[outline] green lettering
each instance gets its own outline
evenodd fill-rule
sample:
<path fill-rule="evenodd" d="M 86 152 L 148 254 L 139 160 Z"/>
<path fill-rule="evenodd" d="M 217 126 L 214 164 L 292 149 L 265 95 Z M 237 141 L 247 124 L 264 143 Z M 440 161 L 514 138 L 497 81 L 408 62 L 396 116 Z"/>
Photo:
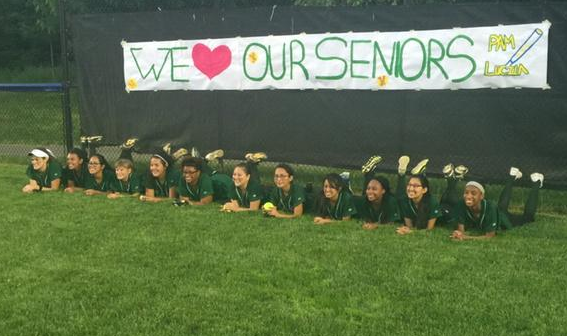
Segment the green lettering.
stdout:
<path fill-rule="evenodd" d="M 398 49 L 399 42 L 394 42 L 393 48 L 392 49 L 392 53 L 390 58 L 390 62 L 389 67 L 386 63 L 386 60 L 378 43 L 379 42 L 374 42 L 373 55 L 373 67 L 372 78 L 376 78 L 376 70 L 377 68 L 376 63 L 376 59 L 377 53 L 379 54 L 381 61 L 382 65 L 388 74 L 390 77 L 395 67 L 394 65 L 396 52 Z"/>
<path fill-rule="evenodd" d="M 300 41 L 295 39 L 290 42 L 290 79 L 294 80 L 293 79 L 293 70 L 294 64 L 298 65 L 301 69 L 302 70 L 306 80 L 309 80 L 309 74 L 307 70 L 302 64 L 305 58 L 305 47 L 303 43 Z M 297 61 L 294 61 L 293 46 L 294 43 L 298 43 L 301 48 L 301 59 Z"/>
<path fill-rule="evenodd" d="M 169 48 L 158 48 L 158 50 L 166 50 L 168 51 L 164 58 L 159 71 L 156 74 L 155 68 L 155 64 L 152 64 L 148 71 L 147 71 L 145 75 L 143 73 L 134 51 L 140 51 L 144 49 L 142 48 L 130 48 L 130 51 L 139 72 L 142 78 L 145 79 L 152 73 L 154 76 L 154 80 L 158 81 L 161 75 L 162 70 L 163 70 L 168 58 L 171 51 Z"/>
<path fill-rule="evenodd" d="M 268 46 L 267 61 L 268 59 L 268 68 L 269 66 L 271 76 L 276 80 L 280 80 L 284 77 L 286 70 L 286 56 L 285 58 L 286 52 L 286 44 L 284 43 L 282 47 L 282 71 L 280 76 L 277 76 L 274 74 L 272 61 L 271 46 Z"/>
<path fill-rule="evenodd" d="M 171 52 L 170 54 L 171 62 L 171 81 L 176 82 L 189 82 L 189 80 L 187 79 L 179 79 L 175 78 L 175 68 L 189 68 L 189 65 L 176 65 L 174 61 L 174 52 L 180 50 L 186 50 L 189 48 L 187 47 L 173 47 L 175 48 L 170 48 Z"/>
<path fill-rule="evenodd" d="M 394 71 L 394 76 L 397 78 L 399 78 L 402 59 L 401 50 L 401 45 L 399 41 L 397 41 L 394 46 L 395 50 L 395 56 L 396 54 L 395 61 L 396 63 Z"/>
<path fill-rule="evenodd" d="M 454 42 L 458 39 L 463 39 L 469 42 L 472 47 L 474 45 L 474 41 L 469 37 L 465 35 L 457 35 L 448 43 L 447 48 L 447 57 L 452 58 L 463 58 L 469 60 L 471 64 L 471 70 L 464 76 L 460 78 L 454 79 L 451 81 L 457 83 L 462 82 L 468 79 L 472 76 L 476 69 L 476 63 L 474 59 L 470 56 L 466 54 L 451 54 L 451 48 Z"/>
<path fill-rule="evenodd" d="M 341 42 L 347 48 L 347 43 L 344 39 L 337 37 L 328 37 L 323 39 L 317 44 L 315 50 L 316 56 L 319 60 L 328 61 L 336 60 L 341 62 L 343 66 L 342 73 L 332 76 L 316 76 L 316 79 L 329 80 L 339 80 L 343 78 L 346 73 L 347 69 L 347 61 L 339 57 L 331 56 L 324 56 L 320 55 L 319 49 L 322 44 L 328 41 L 336 41 Z"/>
<path fill-rule="evenodd" d="M 401 78 L 407 81 L 414 81 L 421 77 L 421 76 L 425 70 L 426 66 L 426 52 L 425 45 L 419 40 L 415 38 L 410 38 L 403 42 L 400 48 L 399 60 L 399 74 Z M 404 72 L 403 65 L 403 55 L 404 49 L 407 44 L 412 41 L 417 42 L 420 47 L 422 51 L 422 55 L 421 66 L 420 70 L 413 76 L 406 76 Z"/>
<path fill-rule="evenodd" d="M 368 61 L 355 59 L 354 56 L 354 52 L 355 44 L 362 43 L 371 43 L 371 40 L 353 40 L 351 41 L 350 50 L 350 74 L 351 78 L 370 78 L 367 76 L 354 74 L 354 65 L 357 64 L 369 64 L 370 62 Z"/>
<path fill-rule="evenodd" d="M 445 79 L 448 79 L 448 75 L 444 69 L 438 62 L 442 61 L 445 55 L 445 52 L 443 44 L 439 41 L 435 39 L 430 39 L 428 43 L 428 49 L 427 72 L 427 78 L 431 78 L 431 65 L 432 63 L 436 65 L 439 69 L 443 75 Z M 435 44 L 439 47 L 441 52 L 440 56 L 436 57 L 432 57 L 432 45 Z"/>
<path fill-rule="evenodd" d="M 247 69 L 246 64 L 247 66 L 247 58 L 248 52 L 251 47 L 258 47 L 264 50 L 267 59 L 267 57 L 268 51 L 265 46 L 259 43 L 251 43 L 246 47 L 244 52 L 243 55 L 243 65 L 244 75 L 249 79 L 255 81 L 262 81 L 265 77 L 267 73 L 268 69 L 268 63 L 266 62 L 265 68 L 263 73 L 260 77 L 256 77 L 256 78 L 249 75 Z"/>

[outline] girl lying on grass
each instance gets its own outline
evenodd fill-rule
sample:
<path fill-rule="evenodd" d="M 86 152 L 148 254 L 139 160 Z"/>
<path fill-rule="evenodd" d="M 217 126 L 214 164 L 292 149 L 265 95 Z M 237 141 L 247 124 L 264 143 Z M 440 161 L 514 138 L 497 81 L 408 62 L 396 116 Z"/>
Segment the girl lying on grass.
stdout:
<path fill-rule="evenodd" d="M 111 183 L 116 179 L 116 177 L 114 172 L 103 155 L 99 154 L 94 154 L 89 158 L 88 167 L 89 174 L 86 179 L 85 184 L 85 195 L 89 196 L 96 195 L 107 194 L 110 190 Z"/>
<path fill-rule="evenodd" d="M 89 174 L 88 167 L 88 160 L 86 152 L 80 148 L 72 148 L 67 155 L 66 166 L 63 170 L 63 183 L 65 187 L 64 191 L 71 193 L 84 190 L 86 181 Z"/>
<path fill-rule="evenodd" d="M 541 173 L 533 173 L 530 177 L 532 182 L 530 191 L 526 201 L 523 214 L 513 214 L 509 213 L 508 209 L 512 194 L 512 189 L 514 181 L 521 178 L 522 174 L 519 169 L 512 167 L 510 171 L 510 175 L 504 188 L 501 193 L 498 205 L 491 201 L 485 199 L 485 189 L 480 183 L 473 181 L 467 182 L 462 200 L 457 206 L 455 210 L 455 218 L 458 224 L 458 228 L 452 233 L 451 237 L 456 240 L 483 239 L 491 238 L 495 236 L 497 231 L 510 228 L 535 221 L 535 214 L 537 210 L 537 206 L 539 190 L 542 186 L 544 177 Z M 475 235 L 468 234 L 470 231 L 478 233 Z"/>
<path fill-rule="evenodd" d="M 363 192 L 362 196 L 354 196 L 354 201 L 357 211 L 356 217 L 363 220 L 362 228 L 368 230 L 372 230 L 377 228 L 379 224 L 390 224 L 396 222 L 401 222 L 399 207 L 396 197 L 391 193 L 390 184 L 386 177 L 376 175 L 376 169 L 379 163 L 382 162 L 382 157 L 376 155 L 369 158 L 363 166 L 361 170 L 364 176 Z"/>
<path fill-rule="evenodd" d="M 382 176 L 374 176 L 366 178 L 364 196 L 354 196 L 357 213 L 356 217 L 363 220 L 363 229 L 370 230 L 376 229 L 379 224 L 390 224 L 401 221 L 400 213 L 397 200 L 391 193 L 388 179 Z"/>
<path fill-rule="evenodd" d="M 160 150 L 153 154 L 150 159 L 149 168 L 145 182 L 145 194 L 140 196 L 139 200 L 150 202 L 170 201 L 176 198 L 176 186 L 180 176 L 179 172 L 173 168 L 173 158 L 164 151 Z"/>
<path fill-rule="evenodd" d="M 134 171 L 133 163 L 130 159 L 122 158 L 115 162 L 115 178 L 110 185 L 110 193 L 106 196 L 110 199 L 115 199 L 126 196 L 138 197 L 142 190 L 142 184 L 141 179 Z"/>
<path fill-rule="evenodd" d="M 349 220 L 352 216 L 356 214 L 356 209 L 351 195 L 348 191 L 340 175 L 335 173 L 327 174 L 323 181 L 323 188 L 318 207 L 318 214 L 314 219 L 314 223 L 317 225 L 322 225 L 331 223 L 336 221 Z"/>
<path fill-rule="evenodd" d="M 396 232 L 402 235 L 410 233 L 414 229 L 426 229 L 430 230 L 434 229 L 438 217 L 442 215 L 437 201 L 431 196 L 429 188 L 429 180 L 423 175 L 412 175 L 409 180 L 406 187 L 406 197 L 400 200 L 400 207 L 402 216 L 404 220 L 404 225 L 398 228 Z"/>
<path fill-rule="evenodd" d="M 258 153 L 250 153 L 246 155 L 247 162 L 243 162 L 236 165 L 233 171 L 232 180 L 233 178 L 233 184 L 230 189 L 229 194 L 230 202 L 225 203 L 221 210 L 228 212 L 257 211 L 260 209 L 261 201 L 263 197 L 263 192 L 257 167 L 259 163 L 267 158 L 266 154 L 260 152 Z"/>
<path fill-rule="evenodd" d="M 427 159 L 421 161 L 411 170 L 412 176 L 406 185 L 406 172 L 410 159 L 407 155 L 400 157 L 398 161 L 398 175 L 396 196 L 391 194 L 389 182 L 385 177 L 375 176 L 376 167 L 382 161 L 381 157 L 376 155 L 369 158 L 362 168 L 365 180 L 363 189 L 364 193 L 363 197 L 355 197 L 355 203 L 357 207 L 358 217 L 364 220 L 363 228 L 369 230 L 377 228 L 379 224 L 399 222 L 403 217 L 404 226 L 398 228 L 396 233 L 403 234 L 410 233 L 412 228 L 426 228 L 433 229 L 437 215 L 435 213 L 438 209 L 437 203 L 430 198 L 428 181 L 423 174 L 428 163 Z"/>
<path fill-rule="evenodd" d="M 181 164 L 181 171 L 182 175 L 178 182 L 177 189 L 181 203 L 174 203 L 180 205 L 184 204 L 195 205 L 205 205 L 214 201 L 223 203 L 229 200 L 228 195 L 229 191 L 232 187 L 232 182 L 229 176 L 212 171 L 205 160 L 195 157 L 188 157 L 183 160 Z M 205 158 L 212 158 L 212 154 L 221 150 L 216 151 L 208 154 Z M 210 174 L 206 173 L 208 170 Z"/>
<path fill-rule="evenodd" d="M 272 217 L 281 218 L 296 218 L 302 216 L 304 212 L 304 205 L 306 198 L 304 188 L 298 185 L 293 182 L 294 176 L 294 170 L 289 164 L 281 163 L 276 166 L 274 173 L 274 179 L 275 187 L 270 194 L 269 201 L 274 206 L 264 210 L 265 214 Z"/>
<path fill-rule="evenodd" d="M 55 159 L 51 151 L 45 148 L 36 148 L 27 154 L 30 158 L 30 164 L 27 168 L 26 174 L 29 178 L 29 183 L 22 188 L 22 192 L 27 193 L 46 191 L 57 191 L 59 188 L 61 183 L 62 169 L 61 165 Z"/>

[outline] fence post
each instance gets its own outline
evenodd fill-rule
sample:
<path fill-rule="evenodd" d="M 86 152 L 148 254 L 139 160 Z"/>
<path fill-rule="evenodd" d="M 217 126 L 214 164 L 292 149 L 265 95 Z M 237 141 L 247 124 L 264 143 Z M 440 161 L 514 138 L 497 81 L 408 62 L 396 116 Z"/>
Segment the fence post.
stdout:
<path fill-rule="evenodd" d="M 58 0 L 59 10 L 60 37 L 61 49 L 62 80 L 62 109 L 63 115 L 64 137 L 64 144 L 67 152 L 73 148 L 73 127 L 70 103 L 70 88 L 69 65 L 69 61 L 67 47 L 67 33 L 65 4 L 65 0 Z"/>

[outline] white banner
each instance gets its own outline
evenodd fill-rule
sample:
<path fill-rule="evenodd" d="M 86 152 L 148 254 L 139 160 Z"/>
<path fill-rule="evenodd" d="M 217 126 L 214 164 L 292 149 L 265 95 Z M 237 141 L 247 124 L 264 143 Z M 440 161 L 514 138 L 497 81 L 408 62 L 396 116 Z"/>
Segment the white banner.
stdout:
<path fill-rule="evenodd" d="M 531 88 L 549 88 L 547 83 L 548 35 L 551 24 L 548 20 L 538 24 L 532 24 L 422 31 L 307 34 L 199 40 L 187 40 L 131 43 L 122 42 L 124 58 L 124 78 L 127 91 L 160 90 L 249 90 L 272 89 L 329 89 L 394 90 L 500 88 L 520 87 Z"/>

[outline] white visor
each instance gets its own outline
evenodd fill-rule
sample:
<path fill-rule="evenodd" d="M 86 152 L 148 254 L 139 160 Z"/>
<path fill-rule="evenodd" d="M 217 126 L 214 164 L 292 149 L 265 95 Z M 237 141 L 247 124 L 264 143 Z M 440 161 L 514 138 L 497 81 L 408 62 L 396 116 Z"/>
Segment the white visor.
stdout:
<path fill-rule="evenodd" d="M 40 149 L 33 149 L 32 151 L 28 153 L 28 156 L 33 156 L 41 158 L 48 158 L 49 156 L 50 155 L 46 152 Z"/>

